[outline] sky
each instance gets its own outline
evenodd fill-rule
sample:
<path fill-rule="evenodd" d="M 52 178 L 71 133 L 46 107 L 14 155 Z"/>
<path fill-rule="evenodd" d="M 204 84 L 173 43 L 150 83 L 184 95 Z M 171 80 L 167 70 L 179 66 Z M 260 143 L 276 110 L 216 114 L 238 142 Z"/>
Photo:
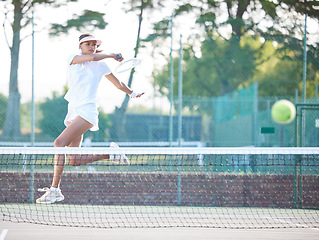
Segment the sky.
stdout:
<path fill-rule="evenodd" d="M 90 0 L 88 5 L 88 1 L 81 0 L 77 3 L 72 3 L 65 7 L 53 10 L 47 7 L 39 7 L 35 12 L 35 31 L 35 56 L 34 93 L 35 101 L 42 101 L 47 97 L 51 97 L 53 92 L 62 93 L 64 87 L 67 83 L 67 66 L 66 61 L 69 55 L 75 53 L 79 53 L 78 46 L 78 42 L 79 32 L 73 31 L 70 35 L 53 38 L 48 37 L 47 31 L 38 31 L 50 22 L 64 22 L 71 17 L 75 13 L 79 13 L 87 8 L 91 10 L 99 11 L 105 13 L 105 19 L 108 24 L 104 30 L 97 30 L 92 33 L 103 41 L 101 47 L 106 53 L 121 52 L 125 59 L 132 58 L 134 54 L 133 50 L 135 46 L 138 26 L 138 19 L 136 13 L 126 13 L 122 8 L 123 6 L 122 1 L 112 1 Z M 157 59 L 153 59 L 151 55 L 151 51 L 143 49 L 137 57 L 141 59 L 141 63 L 136 69 L 132 88 L 137 92 L 145 92 L 144 98 L 134 99 L 130 100 L 130 105 L 146 105 L 150 107 L 155 105 L 168 110 L 169 106 L 167 99 L 155 98 L 152 83 L 152 73 L 155 64 L 164 64 Z M 22 41 L 21 46 L 19 68 L 19 90 L 21 94 L 21 102 L 24 103 L 31 100 L 32 87 L 32 45 L 31 36 Z M 104 77 L 100 84 L 98 94 L 98 101 L 103 110 L 108 113 L 113 111 L 115 107 L 119 107 L 124 99 L 125 94 L 117 89 Z M 8 96 L 10 63 L 10 53 L 6 43 L 2 28 L 0 37 L 1 55 L 0 61 L 1 69 L 0 93 Z M 176 55 L 178 53 L 179 43 L 179 34 L 188 35 L 193 29 L 189 28 L 196 20 L 189 18 L 183 23 L 174 22 L 174 43 L 173 48 Z M 319 29 L 317 24 L 309 18 L 308 23 L 309 30 L 312 34 L 318 40 Z M 143 22 L 141 36 L 145 37 L 151 32 L 151 25 L 146 16 Z M 129 75 L 129 71 L 128 73 L 115 74 L 120 80 L 127 83 Z M 105 61 L 113 71 L 118 63 L 113 60 L 109 59 Z M 31 35 L 31 26 L 23 31 L 22 36 Z M 169 16 L 174 6 L 167 6 L 167 15 Z M 162 53 L 168 57 L 169 53 L 169 45 Z M 163 16 L 151 15 L 153 21 Z M 3 23 L 3 13 L 0 16 L 0 22 Z"/>

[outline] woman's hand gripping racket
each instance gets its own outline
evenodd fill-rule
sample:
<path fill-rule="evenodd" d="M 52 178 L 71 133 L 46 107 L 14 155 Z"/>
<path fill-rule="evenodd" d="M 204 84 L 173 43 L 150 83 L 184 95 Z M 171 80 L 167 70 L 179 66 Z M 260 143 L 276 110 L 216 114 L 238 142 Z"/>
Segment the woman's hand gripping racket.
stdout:
<path fill-rule="evenodd" d="M 122 62 L 115 68 L 115 72 L 120 73 L 130 70 L 134 68 L 138 65 L 139 65 L 141 61 L 140 60 L 136 58 L 133 58 Z M 123 57 L 119 54 L 117 54 L 116 57 L 116 59 L 120 59 Z"/>

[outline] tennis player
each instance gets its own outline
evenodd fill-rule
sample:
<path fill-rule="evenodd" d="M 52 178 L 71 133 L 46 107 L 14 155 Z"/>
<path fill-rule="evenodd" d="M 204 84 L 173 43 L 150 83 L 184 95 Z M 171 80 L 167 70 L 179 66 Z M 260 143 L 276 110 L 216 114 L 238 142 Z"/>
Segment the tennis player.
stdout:
<path fill-rule="evenodd" d="M 80 147 L 83 139 L 83 135 L 87 130 L 97 131 L 98 129 L 97 91 L 100 80 L 104 76 L 120 90 L 127 94 L 132 98 L 140 98 L 145 93 L 136 93 L 125 84 L 117 79 L 103 60 L 108 58 L 112 58 L 117 61 L 122 62 L 123 58 L 121 54 L 103 54 L 97 48 L 101 45 L 102 41 L 89 34 L 82 34 L 79 38 L 79 44 L 80 54 L 71 55 L 68 60 L 68 75 L 69 89 L 64 98 L 68 101 L 68 112 L 64 122 L 66 126 L 65 130 L 60 134 L 54 142 L 54 147 Z M 54 158 L 54 174 L 52 184 L 50 188 L 38 189 L 46 193 L 35 201 L 36 203 L 47 204 L 63 201 L 64 197 L 61 192 L 60 187 L 61 176 L 65 165 L 65 156 L 61 154 L 57 154 Z M 99 160 L 106 159 L 114 160 L 128 165 L 130 162 L 123 153 L 122 155 L 69 155 L 68 158 L 70 165 L 77 166 L 88 164 Z M 118 144 L 112 142 L 110 147 L 118 147 Z"/>

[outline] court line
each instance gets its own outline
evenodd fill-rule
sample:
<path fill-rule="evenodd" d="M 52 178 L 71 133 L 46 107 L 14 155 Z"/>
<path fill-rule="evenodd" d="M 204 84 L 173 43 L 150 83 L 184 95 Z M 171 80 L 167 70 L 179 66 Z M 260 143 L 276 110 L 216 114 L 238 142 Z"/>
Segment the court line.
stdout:
<path fill-rule="evenodd" d="M 22 228 L 14 228 L 9 230 L 12 231 L 23 231 L 27 232 L 32 231 L 70 231 L 72 232 L 76 230 L 81 232 L 92 231 L 99 232 L 97 231 L 104 232 L 114 232 L 119 231 L 122 233 L 126 231 L 127 232 L 142 231 L 151 231 L 158 232 L 165 231 L 169 232 L 172 231 L 181 232 L 185 232 L 189 231 L 190 232 L 194 231 L 201 232 L 210 231 L 208 232 L 215 231 L 220 233 L 239 232 L 248 232 L 252 233 L 253 232 L 274 231 L 274 230 L 279 234 L 283 234 L 288 232 L 291 230 L 299 231 L 306 230 L 316 230 L 318 229 L 308 228 L 290 228 L 282 229 L 278 228 L 272 229 L 274 228 L 254 229 L 231 229 L 209 228 L 181 228 L 177 227 L 169 228 L 110 228 L 104 229 L 96 228 L 74 227 L 66 227 L 68 229 L 63 229 L 64 227 L 60 227 L 62 228 L 60 229 L 53 229 L 47 228 L 43 229 L 35 228 L 26 228 L 28 229 Z M 56 226 L 51 226 L 54 227 Z"/>
<path fill-rule="evenodd" d="M 309 226 L 302 224 L 294 223 L 286 220 L 282 220 L 277 218 L 272 218 L 270 219 L 276 220 L 283 223 L 286 223 L 297 226 L 297 227 L 299 226 L 303 228 L 307 228 L 313 230 L 319 231 L 319 229 L 315 228 L 313 228 Z"/>
<path fill-rule="evenodd" d="M 0 236 L 0 240 L 4 240 L 6 235 L 8 231 L 8 229 L 3 229 L 3 230 Z"/>

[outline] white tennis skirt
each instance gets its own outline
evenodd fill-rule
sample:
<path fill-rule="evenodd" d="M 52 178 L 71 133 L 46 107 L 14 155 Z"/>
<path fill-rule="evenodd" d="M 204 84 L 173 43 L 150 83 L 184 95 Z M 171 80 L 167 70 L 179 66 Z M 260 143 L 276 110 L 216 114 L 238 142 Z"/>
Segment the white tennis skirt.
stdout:
<path fill-rule="evenodd" d="M 80 106 L 75 106 L 68 104 L 68 112 L 65 118 L 64 123 L 66 127 L 67 125 L 68 124 L 66 123 L 71 122 L 78 116 L 82 117 L 84 119 L 93 125 L 93 127 L 89 130 L 93 131 L 95 131 L 99 130 L 98 123 L 98 116 L 99 114 L 97 108 L 95 104 L 87 104 Z"/>

